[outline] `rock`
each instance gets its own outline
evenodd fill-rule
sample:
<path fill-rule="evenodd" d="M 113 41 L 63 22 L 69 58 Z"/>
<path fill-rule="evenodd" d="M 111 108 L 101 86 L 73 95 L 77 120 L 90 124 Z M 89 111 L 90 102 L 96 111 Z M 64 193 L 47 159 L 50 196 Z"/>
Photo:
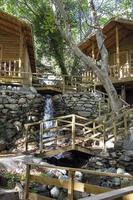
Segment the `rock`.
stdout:
<path fill-rule="evenodd" d="M 4 105 L 0 104 L 0 109 L 3 109 L 4 107 Z"/>
<path fill-rule="evenodd" d="M 26 103 L 26 99 L 25 98 L 21 98 L 18 100 L 18 104 L 25 104 Z"/>
<path fill-rule="evenodd" d="M 60 191 L 57 187 L 53 187 L 50 191 L 50 193 L 53 198 L 57 198 L 59 195 Z"/>
<path fill-rule="evenodd" d="M 133 158 L 133 150 L 128 150 L 124 152 L 124 155 L 129 157 Z"/>
<path fill-rule="evenodd" d="M 17 103 L 17 99 L 12 98 L 8 98 L 8 102 L 11 104 L 16 104 Z"/>
<path fill-rule="evenodd" d="M 5 114 L 8 112 L 8 109 L 2 109 L 2 113 Z"/>
<path fill-rule="evenodd" d="M 6 149 L 6 144 L 4 140 L 2 138 L 0 141 L 0 151 L 2 151 Z"/>
<path fill-rule="evenodd" d="M 118 168 L 117 170 L 117 174 L 124 174 L 125 172 L 126 171 L 122 168 Z"/>
<path fill-rule="evenodd" d="M 81 172 L 77 171 L 75 173 L 75 179 L 78 181 L 82 181 L 83 175 Z"/>
<path fill-rule="evenodd" d="M 31 86 L 30 89 L 31 92 L 37 94 L 37 92 L 35 88 Z"/>
<path fill-rule="evenodd" d="M 123 155 L 120 156 L 119 160 L 125 161 L 128 162 L 132 160 L 133 159 L 128 156 L 123 154 Z"/>
<path fill-rule="evenodd" d="M 5 108 L 8 108 L 12 110 L 18 110 L 19 107 L 18 104 L 5 104 Z"/>
<path fill-rule="evenodd" d="M 30 94 L 26 95 L 27 99 L 32 100 L 35 98 L 35 94 Z"/>

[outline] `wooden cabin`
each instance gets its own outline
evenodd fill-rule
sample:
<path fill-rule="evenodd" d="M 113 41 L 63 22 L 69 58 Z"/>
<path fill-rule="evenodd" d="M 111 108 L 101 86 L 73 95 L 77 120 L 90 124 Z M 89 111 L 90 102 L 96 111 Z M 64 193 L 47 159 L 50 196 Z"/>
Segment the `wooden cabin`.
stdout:
<path fill-rule="evenodd" d="M 107 48 L 109 55 L 109 75 L 116 88 L 121 96 L 130 103 L 133 103 L 133 99 L 131 96 L 131 91 L 133 94 L 133 21 L 125 19 L 112 18 L 102 29 L 103 33 L 105 37 L 105 44 Z M 95 34 L 91 34 L 86 40 L 79 44 L 80 49 L 87 55 L 93 57 L 91 58 L 97 59 L 98 55 L 98 49 Z M 93 74 L 91 70 L 90 70 L 86 72 L 85 71 L 84 76 L 86 76 L 91 80 L 95 81 L 98 87 L 102 86 L 101 85 L 100 81 L 98 79 L 95 74 Z"/>
<path fill-rule="evenodd" d="M 11 15 L 0 11 L 0 84 L 14 84 L 27 85 L 31 85 L 32 83 L 32 73 L 35 72 L 35 60 L 34 49 L 32 31 L 32 25 Z"/>

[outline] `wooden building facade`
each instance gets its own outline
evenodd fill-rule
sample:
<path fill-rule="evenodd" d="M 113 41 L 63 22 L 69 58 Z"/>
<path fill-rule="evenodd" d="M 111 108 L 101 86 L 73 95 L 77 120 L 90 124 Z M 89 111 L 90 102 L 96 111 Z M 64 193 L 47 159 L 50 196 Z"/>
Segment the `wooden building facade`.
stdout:
<path fill-rule="evenodd" d="M 112 18 L 102 29 L 105 39 L 105 44 L 107 48 L 109 55 L 109 75 L 116 88 L 125 100 L 129 99 L 129 103 L 133 103 L 133 100 L 129 98 L 129 97 L 132 91 L 133 93 L 133 21 L 124 19 Z M 91 34 L 87 39 L 80 44 L 79 45 L 80 49 L 87 55 L 91 56 L 93 58 L 98 60 L 98 49 L 95 34 Z M 91 80 L 95 81 L 97 85 L 98 86 L 102 85 L 94 73 L 90 70 L 86 72 L 85 71 L 84 76 L 86 76 Z"/>
<path fill-rule="evenodd" d="M 31 24 L 27 23 L 26 22 L 4 12 L 0 12 L 0 83 L 2 84 L 6 84 L 13 83 L 11 84 L 31 85 L 32 83 L 32 73 L 35 72 L 35 60 L 34 49 L 32 32 L 32 28 Z"/>

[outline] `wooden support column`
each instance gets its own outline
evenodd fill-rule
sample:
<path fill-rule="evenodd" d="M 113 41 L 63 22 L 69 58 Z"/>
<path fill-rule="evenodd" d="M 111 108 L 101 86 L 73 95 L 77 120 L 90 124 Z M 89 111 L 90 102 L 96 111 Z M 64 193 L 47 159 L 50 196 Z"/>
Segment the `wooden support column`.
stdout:
<path fill-rule="evenodd" d="M 121 88 L 121 98 L 126 101 L 126 92 L 125 85 L 122 85 Z"/>
<path fill-rule="evenodd" d="M 74 172 L 70 171 L 68 173 L 69 178 L 68 185 L 68 200 L 73 200 L 74 198 Z"/>
<path fill-rule="evenodd" d="M 42 121 L 40 124 L 40 145 L 39 143 L 40 150 L 40 154 L 42 152 L 43 148 L 43 135 L 44 123 Z"/>
<path fill-rule="evenodd" d="M 29 190 L 30 176 L 30 171 L 31 167 L 32 166 L 28 165 L 26 167 L 26 176 L 25 187 L 24 200 L 28 200 L 29 198 Z"/>
<path fill-rule="evenodd" d="M 119 71 L 120 65 L 120 59 L 119 46 L 119 36 L 118 27 L 116 24 L 116 63 Z"/>
<path fill-rule="evenodd" d="M 72 148 L 74 151 L 75 147 L 75 115 L 72 115 Z"/>
<path fill-rule="evenodd" d="M 22 69 L 23 63 L 23 44 L 24 42 L 23 33 L 21 29 L 20 35 L 19 48 L 19 64 L 18 69 L 19 67 L 18 72 L 19 72 L 18 75 L 20 77 L 22 76 L 21 72 L 24 70 Z"/>

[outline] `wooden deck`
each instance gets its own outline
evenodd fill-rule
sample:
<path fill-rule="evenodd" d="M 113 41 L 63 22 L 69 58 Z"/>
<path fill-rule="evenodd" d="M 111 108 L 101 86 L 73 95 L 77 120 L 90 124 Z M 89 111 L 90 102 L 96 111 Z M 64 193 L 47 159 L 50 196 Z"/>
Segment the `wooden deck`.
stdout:
<path fill-rule="evenodd" d="M 37 90 L 38 92 L 43 93 L 59 94 L 68 91 L 79 91 L 77 92 L 84 91 L 89 91 L 87 90 L 95 91 L 95 87 L 101 86 L 101 82 L 100 81 L 97 77 L 91 70 L 86 72 L 81 76 L 63 76 L 55 75 L 47 73 L 40 73 L 22 72 L 20 69 L 21 64 L 19 60 L 15 60 L 11 61 L 1 61 L 0 64 L 0 84 L 6 84 L 25 85 L 34 86 Z M 133 81 L 133 67 L 128 66 L 124 66 L 120 68 L 119 69 L 116 65 L 114 66 L 110 66 L 109 71 L 109 75 L 114 85 L 131 85 L 132 87 Z"/>

